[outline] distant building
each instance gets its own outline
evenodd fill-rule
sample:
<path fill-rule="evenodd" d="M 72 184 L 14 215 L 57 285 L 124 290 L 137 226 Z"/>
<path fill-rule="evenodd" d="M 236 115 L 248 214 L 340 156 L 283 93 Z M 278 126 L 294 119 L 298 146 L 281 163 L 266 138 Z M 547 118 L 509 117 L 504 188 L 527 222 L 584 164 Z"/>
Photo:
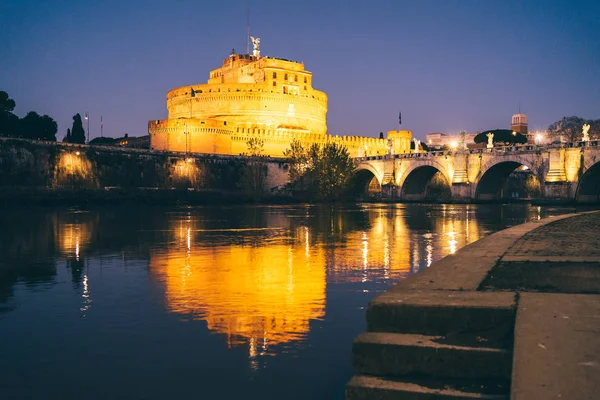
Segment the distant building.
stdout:
<path fill-rule="evenodd" d="M 460 133 L 453 134 L 437 133 L 430 133 L 426 135 L 425 144 L 426 142 L 427 146 L 433 149 L 440 149 L 445 146 L 449 147 L 458 146 L 462 139 Z M 467 133 L 465 136 L 465 144 L 469 146 L 474 144 L 474 139 L 477 133 Z"/>
<path fill-rule="evenodd" d="M 139 137 L 129 137 L 127 133 L 124 136 L 119 138 L 101 137 L 96 138 L 92 139 L 89 143 L 91 145 L 107 146 L 122 147 L 132 148 L 149 149 L 150 147 L 150 136 L 148 135 L 143 136 Z"/>
<path fill-rule="evenodd" d="M 527 116 L 524 114 L 518 113 L 520 114 L 514 114 L 512 117 L 511 128 L 513 132 L 521 133 L 522 134 L 527 136 L 528 131 L 528 127 Z"/>
<path fill-rule="evenodd" d="M 115 139 L 120 147 L 136 148 L 145 149 L 150 149 L 150 135 L 148 135 L 137 137 L 130 137 L 126 133 L 124 137 Z"/>

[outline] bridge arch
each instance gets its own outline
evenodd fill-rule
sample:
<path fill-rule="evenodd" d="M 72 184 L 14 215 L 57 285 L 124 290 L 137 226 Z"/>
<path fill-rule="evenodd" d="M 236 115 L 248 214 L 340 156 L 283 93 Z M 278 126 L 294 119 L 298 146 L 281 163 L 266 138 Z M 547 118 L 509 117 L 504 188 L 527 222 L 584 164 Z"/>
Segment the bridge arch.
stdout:
<path fill-rule="evenodd" d="M 425 163 L 414 163 L 410 165 L 400 178 L 398 182 L 401 187 L 401 198 L 409 200 L 421 200 L 425 198 L 427 194 L 428 188 L 433 179 L 436 174 L 441 174 L 443 182 L 448 184 L 448 189 L 451 185 L 451 180 L 447 170 L 440 163 L 433 161 L 429 161 Z"/>
<path fill-rule="evenodd" d="M 589 167 L 582 175 L 579 180 L 576 193 L 575 200 L 582 203 L 595 203 L 600 202 L 600 162 L 597 162 Z"/>
<path fill-rule="evenodd" d="M 357 196 L 369 196 L 374 192 L 380 192 L 383 178 L 383 173 L 379 171 L 376 167 L 368 163 L 362 163 L 357 165 L 354 175 L 350 184 L 352 193 Z M 378 190 L 372 190 L 374 185 Z"/>
<path fill-rule="evenodd" d="M 355 170 L 355 175 L 361 174 L 361 171 L 367 171 L 371 172 L 372 176 L 376 178 L 380 186 L 382 184 L 383 176 L 383 172 L 379 171 L 376 167 L 368 163 L 361 163 L 359 164 L 358 164 Z"/>
<path fill-rule="evenodd" d="M 473 198 L 480 200 L 490 200 L 501 199 L 503 196 L 503 189 L 510 175 L 520 167 L 525 167 L 532 172 L 536 179 L 539 180 L 536 169 L 532 168 L 532 164 L 527 160 L 520 157 L 508 157 L 501 159 L 497 159 L 484 166 L 474 183 L 474 187 Z"/>

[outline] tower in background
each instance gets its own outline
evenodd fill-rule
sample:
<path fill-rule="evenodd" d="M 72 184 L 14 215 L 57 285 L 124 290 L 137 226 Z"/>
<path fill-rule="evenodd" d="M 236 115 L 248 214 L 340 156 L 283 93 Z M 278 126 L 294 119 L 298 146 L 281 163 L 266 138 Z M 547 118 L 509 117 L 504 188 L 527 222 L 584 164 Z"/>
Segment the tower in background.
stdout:
<path fill-rule="evenodd" d="M 512 131 L 520 133 L 527 136 L 528 130 L 528 126 L 527 117 L 525 114 L 519 113 L 518 114 L 514 114 L 512 117 L 512 121 L 511 126 Z"/>

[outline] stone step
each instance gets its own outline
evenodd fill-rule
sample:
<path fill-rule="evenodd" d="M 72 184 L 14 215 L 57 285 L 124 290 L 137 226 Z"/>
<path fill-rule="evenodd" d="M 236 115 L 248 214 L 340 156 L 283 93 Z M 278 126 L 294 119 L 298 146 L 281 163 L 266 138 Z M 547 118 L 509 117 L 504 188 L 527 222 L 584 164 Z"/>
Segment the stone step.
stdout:
<path fill-rule="evenodd" d="M 515 294 L 508 292 L 469 292 L 434 290 L 429 291 L 415 290 L 391 290 L 370 302 L 367 312 L 367 331 L 374 332 L 409 333 L 444 336 L 449 344 L 511 348 L 515 317 Z"/>
<path fill-rule="evenodd" d="M 353 342 L 352 355 L 355 374 L 376 376 L 397 377 L 412 374 L 417 374 L 434 377 L 478 379 L 495 378 L 510 380 L 512 364 L 512 351 L 499 348 L 460 346 L 452 344 L 442 343 L 444 338 L 440 336 L 430 336 L 414 334 L 368 332 L 360 335 Z"/>
<path fill-rule="evenodd" d="M 456 381 L 437 381 L 418 379 L 410 379 L 396 380 L 360 375 L 352 378 L 346 387 L 346 400 L 423 400 L 463 400 L 474 399 L 497 400 L 509 400 L 509 384 L 504 382 Z"/>
<path fill-rule="evenodd" d="M 394 177 L 393 172 L 389 171 L 391 172 L 384 172 L 382 183 L 383 184 L 393 183 L 394 181 Z"/>

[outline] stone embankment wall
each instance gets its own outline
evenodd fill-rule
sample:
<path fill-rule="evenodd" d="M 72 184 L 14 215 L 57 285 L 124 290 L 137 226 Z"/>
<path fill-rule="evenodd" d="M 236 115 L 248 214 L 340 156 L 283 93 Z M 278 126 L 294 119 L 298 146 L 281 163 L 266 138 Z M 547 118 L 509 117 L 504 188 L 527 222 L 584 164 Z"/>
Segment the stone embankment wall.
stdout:
<path fill-rule="evenodd" d="M 107 190 L 115 188 L 130 189 L 142 188 L 163 189 L 189 189 L 244 193 L 243 176 L 246 167 L 252 159 L 245 157 L 222 156 L 165 152 L 100 146 L 78 145 L 17 139 L 0 138 L 0 188 L 77 189 L 96 189 Z M 266 158 L 260 160 L 267 172 L 265 190 L 267 194 L 279 193 L 288 181 L 287 165 L 284 159 Z"/>

